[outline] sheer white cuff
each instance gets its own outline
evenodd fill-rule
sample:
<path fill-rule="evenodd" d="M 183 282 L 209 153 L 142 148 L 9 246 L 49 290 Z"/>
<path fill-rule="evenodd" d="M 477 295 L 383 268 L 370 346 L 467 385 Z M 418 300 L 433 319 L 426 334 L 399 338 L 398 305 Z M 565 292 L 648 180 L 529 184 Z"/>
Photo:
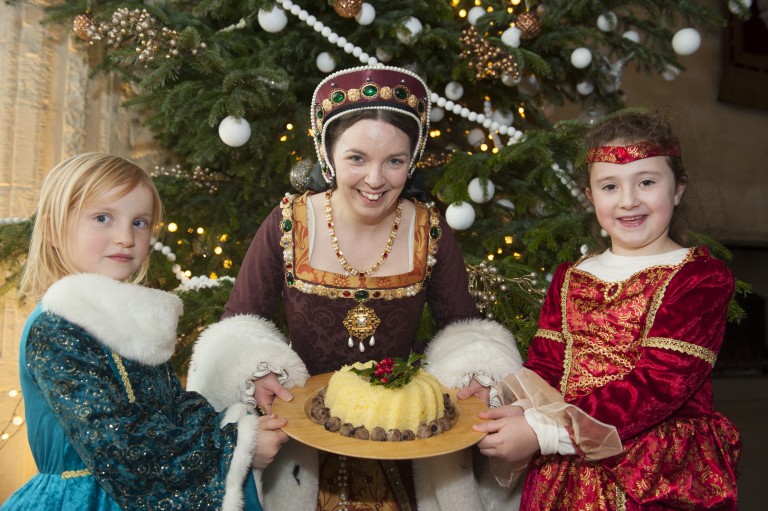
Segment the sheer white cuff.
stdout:
<path fill-rule="evenodd" d="M 489 389 L 489 407 L 492 408 L 500 407 L 502 404 L 499 394 L 496 387 L 496 381 L 489 376 L 477 373 L 468 373 L 462 380 L 461 388 L 466 388 L 471 382 L 474 377 L 480 384 Z"/>
<path fill-rule="evenodd" d="M 550 454 L 571 455 L 576 454 L 576 450 L 571 440 L 568 430 L 546 415 L 533 408 L 528 408 L 524 413 L 526 420 L 536 434 L 539 442 L 541 454 L 546 455 Z"/>
<path fill-rule="evenodd" d="M 244 390 L 242 392 L 241 401 L 246 404 L 249 404 L 255 407 L 257 406 L 255 395 L 255 381 L 260 378 L 270 373 L 273 373 L 277 375 L 279 383 L 284 385 L 289 379 L 288 372 L 283 368 L 275 368 L 267 362 L 258 362 L 257 369 L 246 381 Z"/>

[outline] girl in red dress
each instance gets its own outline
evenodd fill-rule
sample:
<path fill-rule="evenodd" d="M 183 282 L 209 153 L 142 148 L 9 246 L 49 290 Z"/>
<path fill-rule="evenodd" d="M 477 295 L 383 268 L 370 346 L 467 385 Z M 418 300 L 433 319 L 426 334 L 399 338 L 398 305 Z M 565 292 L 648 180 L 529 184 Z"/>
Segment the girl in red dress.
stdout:
<path fill-rule="evenodd" d="M 499 389 L 509 404 L 481 415 L 494 420 L 475 427 L 490 434 L 479 444 L 482 453 L 491 456 L 497 478 L 510 481 L 527 466 L 521 509 L 530 510 L 737 510 L 736 466 L 742 448 L 738 432 L 731 422 L 713 409 L 711 375 L 725 330 L 727 306 L 734 290 L 734 279 L 724 263 L 711 257 L 704 247 L 685 248 L 675 230 L 676 216 L 687 182 L 678 141 L 666 120 L 658 114 L 632 112 L 612 116 L 591 130 L 587 138 L 587 196 L 593 204 L 597 220 L 610 237 L 611 247 L 602 253 L 559 266 L 554 276 L 524 368 L 504 380 Z"/>

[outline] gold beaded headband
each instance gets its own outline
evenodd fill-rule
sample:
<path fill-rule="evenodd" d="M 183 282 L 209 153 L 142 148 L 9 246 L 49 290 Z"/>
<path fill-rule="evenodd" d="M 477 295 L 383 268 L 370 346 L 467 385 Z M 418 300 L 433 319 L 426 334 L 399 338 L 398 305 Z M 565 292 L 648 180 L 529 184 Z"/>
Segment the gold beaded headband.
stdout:
<path fill-rule="evenodd" d="M 659 146 L 649 141 L 644 141 L 637 144 L 622 146 L 601 146 L 589 148 L 586 158 L 586 163 L 604 162 L 618 164 L 626 164 L 638 160 L 658 156 L 680 157 L 680 147 L 678 143 L 666 146 Z"/>
<path fill-rule="evenodd" d="M 412 175 L 423 152 L 429 127 L 430 93 L 424 81 L 413 72 L 401 68 L 378 65 L 358 67 L 340 71 L 326 77 L 317 87 L 313 95 L 311 107 L 311 120 L 315 147 L 325 180 L 330 184 L 335 176 L 335 171 L 327 155 L 326 130 L 335 119 L 352 112 L 369 109 L 378 109 L 391 111 L 409 116 L 418 124 L 419 134 L 415 150 L 409 165 L 408 176 Z"/>

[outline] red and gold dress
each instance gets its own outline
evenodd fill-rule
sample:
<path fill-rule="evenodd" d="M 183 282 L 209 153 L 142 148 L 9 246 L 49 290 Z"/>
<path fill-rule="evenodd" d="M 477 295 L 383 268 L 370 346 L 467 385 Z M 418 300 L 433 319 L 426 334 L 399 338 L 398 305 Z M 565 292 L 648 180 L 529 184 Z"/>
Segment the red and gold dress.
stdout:
<path fill-rule="evenodd" d="M 529 464 L 521 508 L 527 510 L 736 510 L 736 466 L 742 448 L 738 432 L 731 422 L 713 409 L 711 373 L 724 336 L 727 306 L 735 288 L 732 275 L 722 262 L 712 258 L 704 248 L 693 248 L 680 264 L 649 267 L 619 282 L 606 282 L 568 263 L 558 267 L 543 307 L 538 331 L 532 343 L 525 365 L 562 394 L 564 400 L 599 421 L 616 427 L 624 453 L 597 461 L 589 461 L 577 446 L 577 455 L 539 455 Z"/>

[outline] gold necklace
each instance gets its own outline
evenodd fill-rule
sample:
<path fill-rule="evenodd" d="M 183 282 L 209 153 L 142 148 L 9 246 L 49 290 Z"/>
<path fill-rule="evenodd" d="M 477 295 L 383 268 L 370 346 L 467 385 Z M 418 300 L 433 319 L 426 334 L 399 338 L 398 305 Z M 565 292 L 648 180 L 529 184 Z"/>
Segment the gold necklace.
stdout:
<path fill-rule="evenodd" d="M 388 257 L 396 238 L 402 213 L 403 204 L 402 199 L 398 200 L 394 221 L 384 251 L 373 266 L 365 270 L 358 270 L 349 263 L 344 256 L 339 246 L 333 223 L 331 201 L 332 191 L 326 191 L 325 202 L 325 212 L 327 221 L 327 225 L 333 250 L 337 258 L 346 272 L 353 275 L 364 276 L 374 274 Z"/>

